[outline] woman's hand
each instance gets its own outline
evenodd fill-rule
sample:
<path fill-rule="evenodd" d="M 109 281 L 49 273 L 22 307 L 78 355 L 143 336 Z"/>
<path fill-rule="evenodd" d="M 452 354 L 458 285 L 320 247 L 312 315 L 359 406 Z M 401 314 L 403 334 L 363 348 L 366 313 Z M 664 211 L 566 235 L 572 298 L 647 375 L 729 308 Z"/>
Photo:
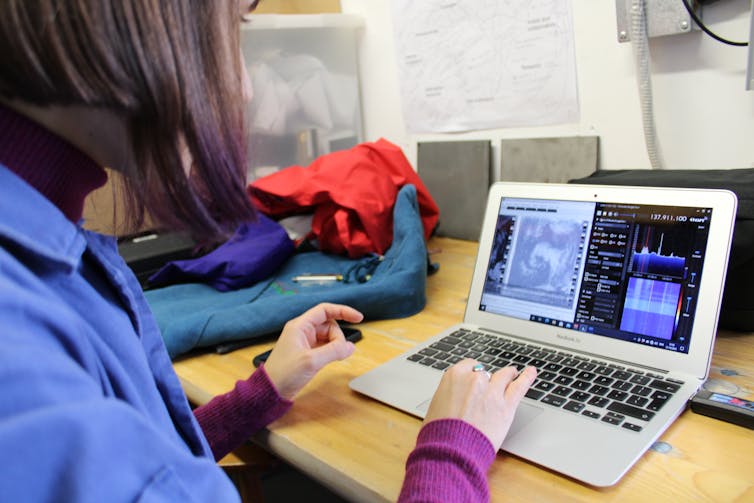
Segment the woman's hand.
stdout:
<path fill-rule="evenodd" d="M 342 320 L 349 323 L 357 323 L 363 320 L 363 314 L 349 306 L 323 303 L 312 308 L 286 324 L 264 367 L 269 377 L 280 395 L 287 399 L 292 399 L 319 370 L 332 361 L 345 359 L 354 352 L 354 344 L 346 340 L 336 320 Z"/>
<path fill-rule="evenodd" d="M 496 372 L 490 378 L 487 372 L 473 372 L 476 361 L 466 359 L 447 369 L 427 411 L 425 422 L 437 419 L 454 418 L 466 421 L 487 436 L 496 450 L 500 448 L 512 423 L 516 409 L 538 373 L 534 367 L 527 367 L 519 374 L 515 367 L 506 367 Z"/>

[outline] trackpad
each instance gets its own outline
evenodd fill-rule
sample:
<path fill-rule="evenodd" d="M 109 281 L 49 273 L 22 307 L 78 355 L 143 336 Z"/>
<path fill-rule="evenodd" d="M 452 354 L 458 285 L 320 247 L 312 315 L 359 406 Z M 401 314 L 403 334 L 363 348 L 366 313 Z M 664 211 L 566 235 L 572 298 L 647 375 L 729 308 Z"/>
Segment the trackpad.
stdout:
<path fill-rule="evenodd" d="M 514 420 L 508 433 L 507 438 L 511 438 L 528 425 L 538 416 L 543 412 L 542 408 L 529 404 L 525 402 L 521 402 L 516 412 Z"/>

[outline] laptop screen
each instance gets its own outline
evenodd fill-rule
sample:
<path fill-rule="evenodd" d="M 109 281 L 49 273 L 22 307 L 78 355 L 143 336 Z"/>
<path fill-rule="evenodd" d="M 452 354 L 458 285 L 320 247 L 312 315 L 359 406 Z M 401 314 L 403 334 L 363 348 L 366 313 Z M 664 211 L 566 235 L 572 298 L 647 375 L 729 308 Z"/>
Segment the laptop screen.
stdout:
<path fill-rule="evenodd" d="M 710 208 L 511 198 L 502 198 L 479 308 L 484 311 L 688 354 L 712 211 Z"/>

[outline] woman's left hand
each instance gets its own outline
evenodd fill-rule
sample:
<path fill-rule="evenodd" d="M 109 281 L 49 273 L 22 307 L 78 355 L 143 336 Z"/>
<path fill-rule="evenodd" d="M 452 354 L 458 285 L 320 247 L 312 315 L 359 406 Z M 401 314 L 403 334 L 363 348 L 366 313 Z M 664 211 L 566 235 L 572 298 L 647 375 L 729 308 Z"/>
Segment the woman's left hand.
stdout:
<path fill-rule="evenodd" d="M 319 370 L 332 361 L 345 359 L 354 352 L 354 344 L 346 340 L 337 322 L 341 320 L 350 323 L 359 323 L 364 317 L 359 311 L 344 305 L 321 303 L 286 324 L 264 367 L 270 379 L 281 396 L 287 399 L 292 399 L 311 379 Z"/>

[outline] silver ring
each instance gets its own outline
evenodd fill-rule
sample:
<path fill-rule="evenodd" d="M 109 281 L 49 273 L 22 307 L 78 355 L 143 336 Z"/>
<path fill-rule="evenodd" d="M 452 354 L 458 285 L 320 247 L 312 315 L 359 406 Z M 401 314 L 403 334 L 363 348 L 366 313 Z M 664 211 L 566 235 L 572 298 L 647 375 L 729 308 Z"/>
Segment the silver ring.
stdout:
<path fill-rule="evenodd" d="M 472 371 L 475 372 L 484 372 L 489 380 L 491 379 L 491 375 L 489 371 L 486 370 L 483 364 L 479 363 L 472 367 Z"/>

